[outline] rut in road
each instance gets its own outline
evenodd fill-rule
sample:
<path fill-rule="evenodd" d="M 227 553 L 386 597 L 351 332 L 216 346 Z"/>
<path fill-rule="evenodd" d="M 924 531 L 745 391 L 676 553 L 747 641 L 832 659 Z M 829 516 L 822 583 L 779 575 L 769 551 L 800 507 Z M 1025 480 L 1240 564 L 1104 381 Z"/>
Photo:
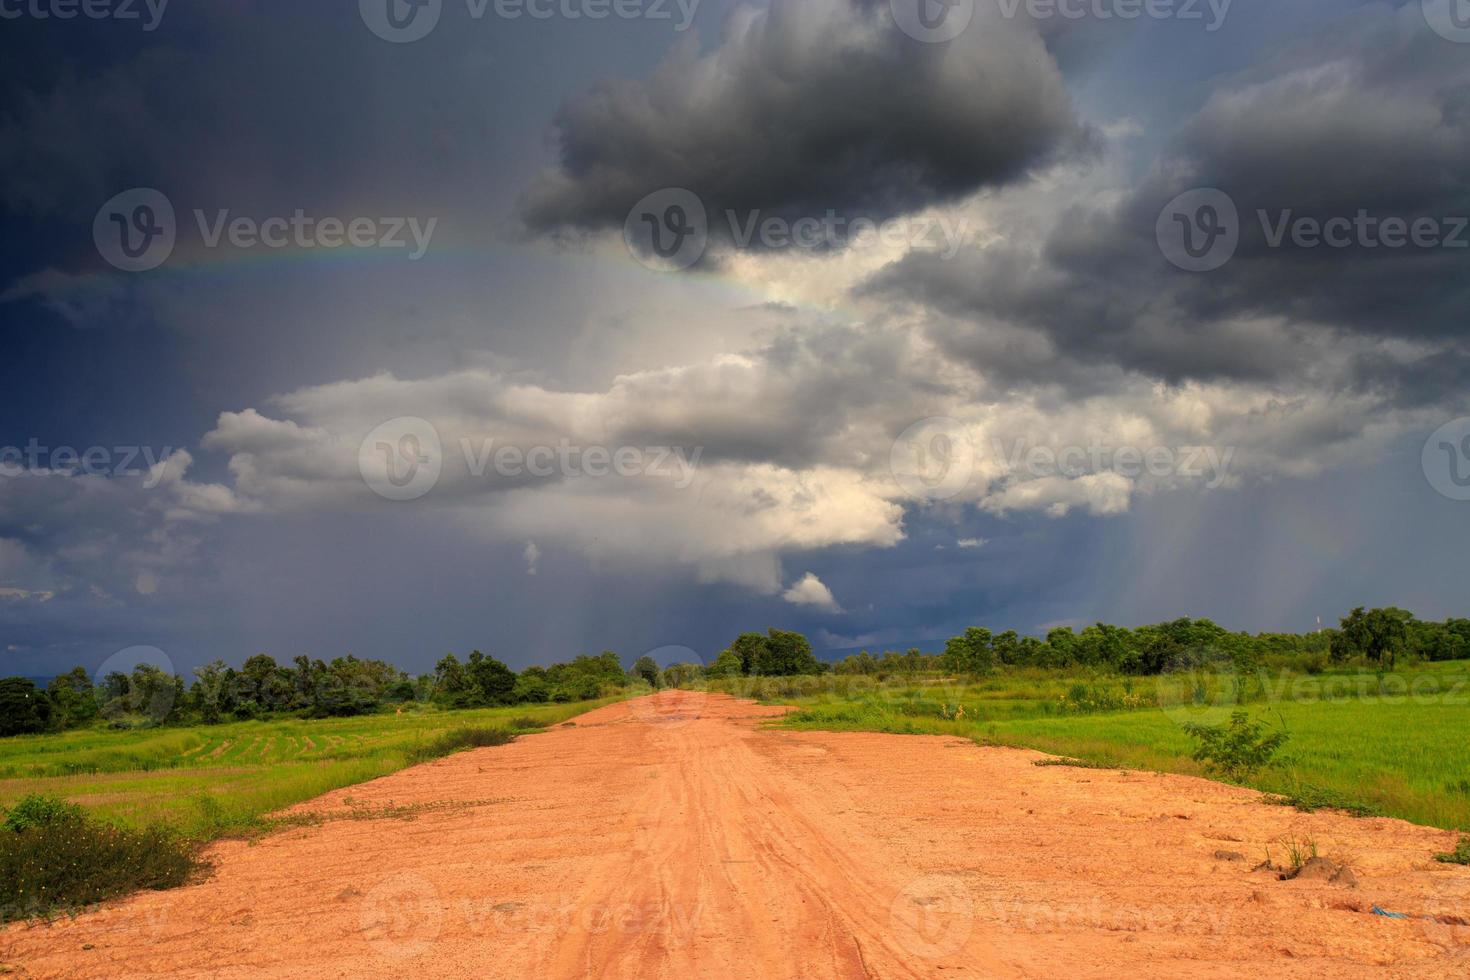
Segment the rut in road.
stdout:
<path fill-rule="evenodd" d="M 1470 876 L 1430 856 L 1453 848 L 1457 835 L 1392 820 L 1303 813 L 1264 804 L 1255 792 L 1188 777 L 1033 766 L 1039 753 L 979 746 L 957 738 L 782 731 L 760 724 L 784 710 L 692 691 L 664 693 L 591 711 L 573 722 L 499 747 L 469 751 L 327 795 L 295 809 L 321 821 L 249 842 L 223 841 L 210 848 L 215 871 L 198 885 L 134 897 L 50 926 L 13 925 L 0 933 L 0 963 L 20 977 L 565 977 L 712 978 L 1249 976 L 1438 977 L 1470 975 Z M 1300 880 L 1287 882 L 1219 854 L 1259 855 L 1287 840 L 1314 840 L 1322 853 L 1351 865 L 1359 886 Z M 1374 904 L 1408 916 L 1395 920 L 1372 914 Z"/>

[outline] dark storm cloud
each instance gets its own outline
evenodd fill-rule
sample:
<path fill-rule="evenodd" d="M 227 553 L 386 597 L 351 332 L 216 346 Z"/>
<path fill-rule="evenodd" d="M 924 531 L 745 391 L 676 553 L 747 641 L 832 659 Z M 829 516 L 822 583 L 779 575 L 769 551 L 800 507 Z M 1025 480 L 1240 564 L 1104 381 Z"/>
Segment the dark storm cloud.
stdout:
<path fill-rule="evenodd" d="M 934 255 L 913 254 L 868 282 L 866 291 L 916 300 L 952 317 L 935 330 L 942 345 L 957 355 L 1026 372 L 1028 367 L 1066 378 L 1052 355 L 1083 364 L 1109 363 L 1169 380 L 1268 380 L 1309 375 L 1338 340 L 1360 348 L 1403 339 L 1434 347 L 1463 339 L 1470 302 L 1470 122 L 1470 62 L 1461 48 L 1429 32 L 1416 10 L 1375 6 L 1358 12 L 1328 32 L 1218 86 L 1149 174 L 1112 209 L 1080 206 L 1062 214 L 1040 252 L 1001 243 L 948 263 Z M 1184 272 L 1166 263 L 1155 235 L 1160 213 L 1175 196 L 1197 187 L 1220 188 L 1240 211 L 1240 241 L 1232 259 L 1212 272 Z M 1349 381 L 1375 387 L 1463 386 L 1464 376 L 1443 357 L 1412 363 L 1377 363 L 1361 355 Z M 1432 247 L 1383 245 L 1382 221 L 1432 221 L 1445 243 Z M 1294 242 L 1291 230 L 1300 221 L 1352 221 L 1342 247 Z M 998 325 L 1036 332 L 1050 347 L 1030 362 L 992 340 Z M 1405 399 L 1423 399 L 1423 391 L 1402 391 Z"/>
<path fill-rule="evenodd" d="M 564 104 L 554 121 L 560 162 L 537 177 L 520 200 L 519 213 L 530 231 L 554 233 L 621 227 L 634 204 L 659 189 L 681 186 L 700 196 L 711 215 L 711 234 L 729 230 L 715 216 L 729 210 L 795 219 L 835 210 L 843 217 L 887 218 L 1019 179 L 1035 166 L 1086 143 L 1088 134 L 1075 117 L 1057 67 L 1034 31 L 1013 22 L 977 24 L 950 45 L 920 44 L 896 29 L 887 6 L 844 0 L 785 0 L 767 10 L 739 9 L 731 14 L 721 46 L 702 56 L 692 41 L 681 45 L 647 80 L 606 82 Z"/>

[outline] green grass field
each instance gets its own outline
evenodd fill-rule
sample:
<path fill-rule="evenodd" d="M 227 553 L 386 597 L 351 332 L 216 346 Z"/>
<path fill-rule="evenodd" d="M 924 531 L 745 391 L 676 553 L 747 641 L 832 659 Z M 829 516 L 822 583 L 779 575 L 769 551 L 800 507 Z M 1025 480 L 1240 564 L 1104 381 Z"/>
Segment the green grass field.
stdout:
<path fill-rule="evenodd" d="M 258 826 L 262 816 L 337 788 L 382 776 L 409 765 L 414 755 L 446 732 L 472 727 L 552 726 L 609 701 L 454 711 L 415 709 L 404 713 L 317 720 L 283 719 L 191 727 L 117 731 L 100 728 L 0 739 L 0 807 L 33 792 L 63 798 L 83 805 L 94 815 L 128 827 L 164 824 L 194 838 L 205 839 Z"/>
<path fill-rule="evenodd" d="M 1291 796 L 1348 801 L 1418 823 L 1470 831 L 1470 667 L 1470 661 L 1410 667 L 1381 679 L 1374 673 L 1337 671 L 1315 676 L 1278 671 L 1240 678 L 1201 677 L 1127 678 L 1025 671 L 1003 672 L 976 683 L 962 684 L 937 680 L 880 684 L 866 678 L 826 678 L 824 683 L 768 683 L 747 691 L 767 700 L 798 705 L 801 710 L 780 723 L 793 728 L 957 735 L 986 743 L 1024 747 L 1091 761 L 1172 772 L 1203 774 L 1202 766 L 1190 757 L 1195 745 L 1181 723 L 1220 724 L 1237 704 L 1272 727 L 1284 727 L 1291 735 L 1274 764 L 1248 783 L 1258 789 Z"/>

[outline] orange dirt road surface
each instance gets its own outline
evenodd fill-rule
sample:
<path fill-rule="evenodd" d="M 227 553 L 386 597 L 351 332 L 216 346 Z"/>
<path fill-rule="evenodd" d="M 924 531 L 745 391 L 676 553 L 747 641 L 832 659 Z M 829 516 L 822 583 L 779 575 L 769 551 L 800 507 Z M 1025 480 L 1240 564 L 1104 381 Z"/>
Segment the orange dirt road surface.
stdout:
<path fill-rule="evenodd" d="M 23 977 L 505 977 L 748 978 L 903 977 L 1467 977 L 1470 969 L 1470 869 L 1433 862 L 1432 853 L 1452 849 L 1457 835 L 1392 820 L 1303 813 L 1262 803 L 1258 793 L 1188 777 L 1033 766 L 1042 755 L 941 737 L 789 732 L 759 727 L 782 710 L 710 694 L 668 692 L 595 710 L 566 725 L 504 746 L 470 751 L 325 796 L 295 809 L 323 818 L 250 843 L 227 840 L 209 848 L 214 871 L 198 885 L 129 898 L 71 920 L 0 931 L 0 964 Z M 1292 879 L 1253 869 L 1267 852 L 1281 862 L 1291 840 L 1314 840 L 1321 854 L 1351 868 L 1357 882 Z M 1409 917 L 1373 915 L 1374 905 Z"/>

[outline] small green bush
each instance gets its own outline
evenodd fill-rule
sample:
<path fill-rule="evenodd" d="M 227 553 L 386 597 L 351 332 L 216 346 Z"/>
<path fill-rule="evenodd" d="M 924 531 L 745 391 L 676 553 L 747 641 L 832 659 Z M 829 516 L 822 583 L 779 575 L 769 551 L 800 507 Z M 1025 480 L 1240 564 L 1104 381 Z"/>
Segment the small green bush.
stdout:
<path fill-rule="evenodd" d="M 478 727 L 466 727 L 445 732 L 433 741 L 417 748 L 410 753 L 410 759 L 415 762 L 423 762 L 446 756 L 465 749 L 508 744 L 517 736 L 511 731 L 500 728 Z"/>
<path fill-rule="evenodd" d="M 1449 853 L 1442 853 L 1435 855 L 1435 860 L 1444 863 L 1449 863 L 1463 865 L 1470 865 L 1470 836 L 1462 836 L 1455 850 Z"/>
<path fill-rule="evenodd" d="M 60 800 L 34 796 L 25 798 L 7 812 L 0 838 L 0 921 L 37 917 L 80 908 L 139 889 L 164 889 L 184 884 L 197 866 L 193 846 L 162 827 L 137 830 L 116 827 L 88 817 L 81 808 Z"/>
<path fill-rule="evenodd" d="M 1205 764 L 1207 771 L 1237 782 L 1250 777 L 1269 764 L 1276 752 L 1289 738 L 1285 731 L 1277 731 L 1263 736 L 1263 724 L 1252 722 L 1245 711 L 1233 712 L 1229 725 L 1209 726 L 1192 723 L 1184 725 L 1185 731 L 1199 743 L 1192 758 Z"/>
<path fill-rule="evenodd" d="M 19 832 L 33 828 L 50 826 L 83 818 L 83 811 L 80 806 L 55 798 L 32 794 L 24 797 L 6 812 L 3 826 L 6 831 Z"/>

